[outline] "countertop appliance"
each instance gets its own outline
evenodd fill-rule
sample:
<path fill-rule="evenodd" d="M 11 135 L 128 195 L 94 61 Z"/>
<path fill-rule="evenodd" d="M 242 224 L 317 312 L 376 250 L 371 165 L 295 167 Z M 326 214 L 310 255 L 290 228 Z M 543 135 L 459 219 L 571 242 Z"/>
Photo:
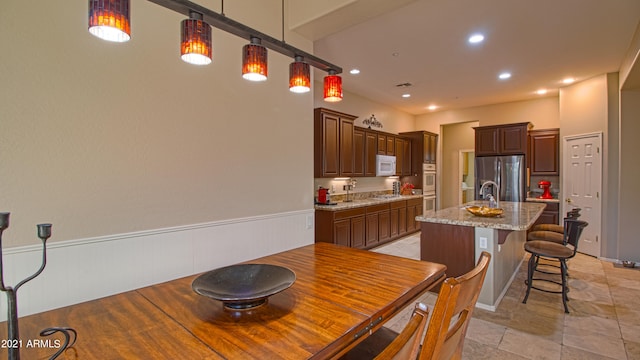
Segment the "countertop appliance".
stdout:
<path fill-rule="evenodd" d="M 485 181 L 492 181 L 496 183 L 500 191 L 499 198 L 502 201 L 524 202 L 526 198 L 526 175 L 525 177 L 526 167 L 524 155 L 512 155 L 510 156 L 484 156 L 475 158 L 476 173 L 475 176 L 475 188 L 480 190 Z M 475 193 L 475 200 L 487 200 L 489 194 L 495 194 L 495 190 L 492 185 L 484 187 L 482 193 L 479 191 Z"/>
<path fill-rule="evenodd" d="M 539 196 L 538 197 L 538 198 L 543 199 L 552 199 L 553 197 L 550 191 L 551 183 L 550 181 L 542 180 L 538 182 L 538 187 L 542 189 L 543 189 L 543 194 Z"/>
<path fill-rule="evenodd" d="M 376 155 L 376 176 L 396 176 L 396 157 L 387 155 Z"/>

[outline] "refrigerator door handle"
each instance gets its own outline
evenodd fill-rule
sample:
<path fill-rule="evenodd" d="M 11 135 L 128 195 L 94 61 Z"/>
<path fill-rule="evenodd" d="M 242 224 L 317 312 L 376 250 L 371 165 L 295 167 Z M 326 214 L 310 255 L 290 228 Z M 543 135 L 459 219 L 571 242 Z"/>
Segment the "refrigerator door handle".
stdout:
<path fill-rule="evenodd" d="M 499 188 L 495 189 L 497 197 L 499 198 L 501 195 L 498 193 L 501 191 L 502 187 L 501 181 L 502 175 L 502 163 L 500 158 L 498 158 L 497 161 L 496 184 L 497 182 L 498 187 Z"/>

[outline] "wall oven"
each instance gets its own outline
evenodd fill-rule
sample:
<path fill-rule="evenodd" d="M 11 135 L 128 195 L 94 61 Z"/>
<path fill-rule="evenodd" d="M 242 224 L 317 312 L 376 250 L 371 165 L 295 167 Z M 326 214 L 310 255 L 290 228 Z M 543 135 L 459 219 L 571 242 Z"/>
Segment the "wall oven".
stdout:
<path fill-rule="evenodd" d="M 431 196 L 431 195 L 435 197 L 436 193 L 436 164 L 423 164 L 423 195 L 426 196 Z"/>
<path fill-rule="evenodd" d="M 429 196 L 423 196 L 423 213 L 427 213 L 428 211 L 432 211 L 436 210 L 436 197 L 435 195 L 431 195 Z"/>

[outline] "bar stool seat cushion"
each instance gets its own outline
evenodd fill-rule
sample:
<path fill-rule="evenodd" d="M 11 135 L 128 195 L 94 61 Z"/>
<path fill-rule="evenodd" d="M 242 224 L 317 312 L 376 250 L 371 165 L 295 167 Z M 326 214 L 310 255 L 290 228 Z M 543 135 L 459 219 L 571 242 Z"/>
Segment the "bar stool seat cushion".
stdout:
<path fill-rule="evenodd" d="M 553 224 L 539 224 L 534 226 L 533 225 L 532 231 L 552 231 L 558 233 L 564 233 L 564 227 L 563 225 Z"/>
<path fill-rule="evenodd" d="M 526 242 L 524 246 L 526 251 L 534 254 L 540 256 L 559 259 L 562 258 L 568 258 L 572 256 L 574 252 L 572 248 L 553 242 L 542 240 L 534 240 Z"/>
<path fill-rule="evenodd" d="M 564 244 L 564 234 L 553 231 L 531 231 L 527 236 L 528 242 L 532 241 L 541 240 L 556 243 L 561 245 Z"/>

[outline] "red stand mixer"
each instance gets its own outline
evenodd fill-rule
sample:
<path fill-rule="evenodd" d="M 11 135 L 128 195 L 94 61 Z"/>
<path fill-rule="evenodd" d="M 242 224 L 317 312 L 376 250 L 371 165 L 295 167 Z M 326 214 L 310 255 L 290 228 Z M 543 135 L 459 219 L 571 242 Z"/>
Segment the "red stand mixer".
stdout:
<path fill-rule="evenodd" d="M 539 196 L 538 197 L 538 198 L 543 199 L 552 199 L 553 197 L 551 193 L 550 192 L 551 182 L 549 181 L 543 180 L 538 182 L 538 187 L 542 189 L 543 189 L 543 194 Z"/>

